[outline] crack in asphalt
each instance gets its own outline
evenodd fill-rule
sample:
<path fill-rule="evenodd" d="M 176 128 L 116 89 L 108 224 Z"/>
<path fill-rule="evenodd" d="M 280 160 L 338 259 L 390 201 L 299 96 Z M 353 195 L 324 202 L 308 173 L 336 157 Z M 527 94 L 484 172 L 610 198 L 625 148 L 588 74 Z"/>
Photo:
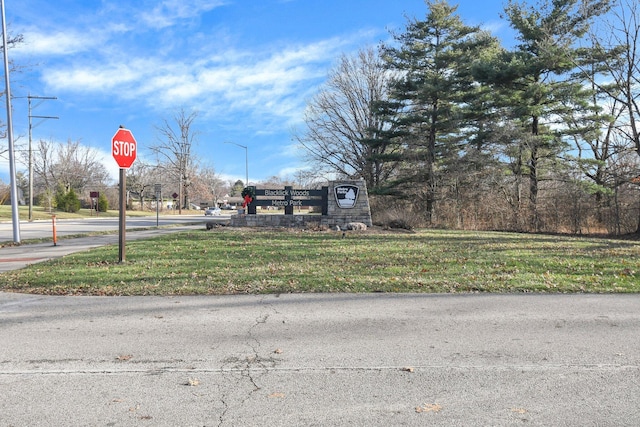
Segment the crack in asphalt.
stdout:
<path fill-rule="evenodd" d="M 254 333 L 255 329 L 262 325 L 266 324 L 271 315 L 267 312 L 263 312 L 256 318 L 254 323 L 248 327 L 246 334 L 246 343 L 251 350 L 251 354 L 243 359 L 233 357 L 225 359 L 226 362 L 235 362 L 235 366 L 231 372 L 239 373 L 240 377 L 249 382 L 250 388 L 245 397 L 237 402 L 237 406 L 241 407 L 255 395 L 261 388 L 258 382 L 259 378 L 269 373 L 269 371 L 277 366 L 277 361 L 274 357 L 265 358 L 260 356 L 261 343 Z M 225 423 L 226 416 L 231 407 L 226 401 L 226 396 L 224 393 L 220 400 L 224 408 L 219 418 L 218 426 L 223 426 Z M 267 311 L 274 311 L 270 304 L 264 304 L 264 298 L 260 300 L 260 305 L 266 307 Z M 254 367 L 258 367 L 257 371 Z"/>

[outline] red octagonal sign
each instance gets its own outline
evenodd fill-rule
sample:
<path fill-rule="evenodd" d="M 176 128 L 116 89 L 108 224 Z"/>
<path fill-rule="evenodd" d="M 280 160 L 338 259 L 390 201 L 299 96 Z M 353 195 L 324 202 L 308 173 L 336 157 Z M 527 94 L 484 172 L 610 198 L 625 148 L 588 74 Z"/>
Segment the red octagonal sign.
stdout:
<path fill-rule="evenodd" d="M 136 141 L 132 134 L 128 129 L 120 128 L 116 133 L 112 139 L 112 154 L 120 168 L 126 169 L 130 167 L 136 159 L 137 155 L 137 150 Z"/>

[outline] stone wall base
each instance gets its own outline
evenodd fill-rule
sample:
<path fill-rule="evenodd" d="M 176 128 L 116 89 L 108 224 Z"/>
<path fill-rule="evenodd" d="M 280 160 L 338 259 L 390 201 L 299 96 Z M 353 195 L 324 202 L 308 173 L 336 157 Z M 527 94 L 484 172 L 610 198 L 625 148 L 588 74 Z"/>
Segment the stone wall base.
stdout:
<path fill-rule="evenodd" d="M 244 215 L 232 215 L 230 221 L 230 226 L 235 227 L 273 227 L 296 228 L 334 228 L 337 226 L 344 227 L 347 223 L 356 222 L 361 222 L 370 227 L 372 226 L 370 217 L 364 216 L 360 218 L 349 215 L 337 216 L 303 215 L 258 214 L 248 214 Z"/>

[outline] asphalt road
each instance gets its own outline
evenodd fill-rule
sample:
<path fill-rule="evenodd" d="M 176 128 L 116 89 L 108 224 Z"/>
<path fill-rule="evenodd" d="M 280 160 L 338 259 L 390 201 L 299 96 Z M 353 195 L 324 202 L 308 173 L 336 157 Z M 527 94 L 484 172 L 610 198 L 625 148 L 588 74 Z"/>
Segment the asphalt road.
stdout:
<path fill-rule="evenodd" d="M 636 295 L 455 295 L 333 294 L 205 297 L 51 297 L 0 293 L 0 426 L 497 426 L 640 426 L 640 298 Z"/>
<path fill-rule="evenodd" d="M 56 220 L 56 236 L 61 237 L 71 235 L 94 232 L 119 231 L 119 218 L 88 217 L 83 219 L 69 220 Z M 127 217 L 126 222 L 126 229 L 144 228 L 173 225 L 184 225 L 194 223 L 203 223 L 213 220 L 221 221 L 229 218 L 228 214 L 215 217 L 207 217 L 202 213 L 187 215 L 170 215 L 138 217 Z M 21 221 L 19 227 L 20 240 L 37 239 L 53 239 L 53 222 L 49 220 L 40 220 L 36 221 Z M 13 242 L 13 222 L 4 220 L 0 225 L 0 242 Z"/>

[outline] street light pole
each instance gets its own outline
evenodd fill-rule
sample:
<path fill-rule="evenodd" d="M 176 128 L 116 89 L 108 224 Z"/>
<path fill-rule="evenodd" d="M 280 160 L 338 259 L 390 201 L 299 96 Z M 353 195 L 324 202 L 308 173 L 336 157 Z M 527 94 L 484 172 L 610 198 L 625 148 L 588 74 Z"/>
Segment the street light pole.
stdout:
<path fill-rule="evenodd" d="M 2 24 L 2 34 L 4 47 L 3 51 L 5 79 L 5 92 L 7 111 L 7 133 L 9 156 L 10 176 L 11 186 L 10 190 L 11 198 L 13 233 L 13 239 L 14 243 L 21 243 L 20 233 L 17 184 L 16 179 L 15 150 L 14 149 L 13 130 L 12 113 L 10 85 L 8 51 L 8 42 L 6 25 L 4 0 L 0 0 L 0 9 Z"/>
<path fill-rule="evenodd" d="M 248 148 L 247 146 L 232 142 L 226 140 L 225 144 L 232 144 L 242 148 L 245 150 L 245 176 L 246 180 L 245 183 L 245 187 L 248 186 L 249 182 L 248 177 Z"/>
<path fill-rule="evenodd" d="M 29 203 L 28 220 L 31 221 L 33 220 L 33 164 L 32 137 L 32 127 L 32 118 L 39 118 L 43 120 L 48 119 L 59 119 L 59 117 L 51 116 L 35 116 L 31 115 L 32 109 L 31 99 L 38 99 L 43 100 L 32 108 L 35 108 L 46 100 L 54 100 L 58 98 L 54 97 L 50 97 L 34 96 L 28 95 L 28 107 L 29 129 L 28 148 L 29 186 Z"/>

